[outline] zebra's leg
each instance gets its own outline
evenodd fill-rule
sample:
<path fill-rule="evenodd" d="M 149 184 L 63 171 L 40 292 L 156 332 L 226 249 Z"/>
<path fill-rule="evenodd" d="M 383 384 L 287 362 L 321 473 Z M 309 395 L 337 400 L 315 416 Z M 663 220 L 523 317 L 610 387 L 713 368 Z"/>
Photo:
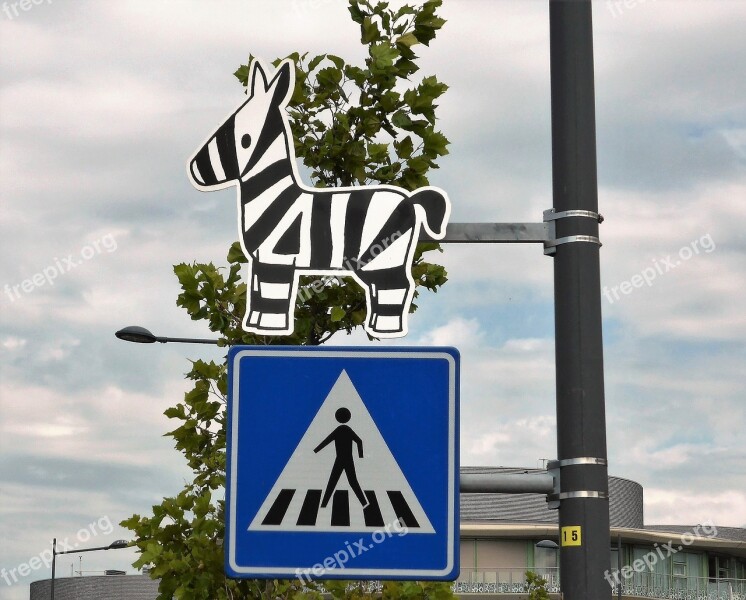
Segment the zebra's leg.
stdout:
<path fill-rule="evenodd" d="M 295 267 L 291 265 L 270 265 L 253 260 L 250 271 L 250 284 L 244 326 L 248 331 L 264 332 L 291 333 L 295 298 L 291 296 L 295 274 Z"/>
<path fill-rule="evenodd" d="M 399 333 L 406 330 L 407 316 L 412 285 L 407 275 L 407 265 L 372 271 L 360 271 L 356 274 L 369 290 L 370 306 L 368 306 L 368 329 L 374 334 L 389 334 Z"/>

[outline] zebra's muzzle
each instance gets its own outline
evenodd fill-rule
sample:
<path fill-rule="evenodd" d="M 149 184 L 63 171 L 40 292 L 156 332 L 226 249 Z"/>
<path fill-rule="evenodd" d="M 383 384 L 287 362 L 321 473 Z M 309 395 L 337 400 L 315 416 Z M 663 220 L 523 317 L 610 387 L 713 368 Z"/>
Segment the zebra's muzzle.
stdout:
<path fill-rule="evenodd" d="M 195 160 L 193 160 L 190 165 L 190 170 L 193 178 L 197 183 L 201 185 L 205 185 L 205 182 L 198 168 Z"/>

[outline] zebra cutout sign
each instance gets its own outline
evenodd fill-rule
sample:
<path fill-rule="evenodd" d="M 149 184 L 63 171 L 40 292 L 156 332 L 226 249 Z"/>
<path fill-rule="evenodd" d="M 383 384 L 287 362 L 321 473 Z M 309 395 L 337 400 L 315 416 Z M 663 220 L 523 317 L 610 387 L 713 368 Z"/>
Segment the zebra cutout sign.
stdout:
<path fill-rule="evenodd" d="M 397 521 L 408 528 L 409 533 L 434 533 L 433 527 L 346 371 L 343 370 L 250 525 L 250 530 L 371 532 Z"/>
<path fill-rule="evenodd" d="M 367 308 L 365 331 L 376 338 L 403 337 L 407 332 L 407 319 L 414 291 L 411 266 L 421 227 L 435 240 L 443 239 L 450 214 L 450 202 L 445 192 L 435 187 L 423 187 L 412 192 L 390 185 L 326 188 L 315 188 L 304 185 L 300 178 L 286 109 L 295 86 L 295 64 L 286 58 L 271 75 L 256 58 L 250 66 L 248 97 L 216 130 L 188 162 L 187 170 L 190 181 L 198 190 L 209 191 L 236 186 L 238 191 L 239 241 L 248 262 L 246 311 L 242 326 L 248 332 L 267 335 L 287 335 L 293 332 L 293 317 L 300 275 L 350 276 L 365 290 Z"/>

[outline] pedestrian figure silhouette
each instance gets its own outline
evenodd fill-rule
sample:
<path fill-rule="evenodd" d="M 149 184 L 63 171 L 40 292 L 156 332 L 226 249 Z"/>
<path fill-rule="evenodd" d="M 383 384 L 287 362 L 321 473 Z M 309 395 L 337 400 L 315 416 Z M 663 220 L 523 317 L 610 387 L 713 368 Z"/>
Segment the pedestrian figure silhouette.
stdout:
<path fill-rule="evenodd" d="M 333 441 L 335 446 L 336 456 L 321 504 L 321 508 L 326 507 L 342 473 L 345 473 L 350 486 L 363 507 L 367 507 L 369 503 L 362 490 L 356 476 L 353 452 L 353 442 L 357 444 L 359 457 L 363 459 L 363 443 L 359 436 L 346 424 L 352 418 L 349 409 L 342 407 L 335 412 L 335 419 L 341 424 L 314 449 L 315 454 Z"/>

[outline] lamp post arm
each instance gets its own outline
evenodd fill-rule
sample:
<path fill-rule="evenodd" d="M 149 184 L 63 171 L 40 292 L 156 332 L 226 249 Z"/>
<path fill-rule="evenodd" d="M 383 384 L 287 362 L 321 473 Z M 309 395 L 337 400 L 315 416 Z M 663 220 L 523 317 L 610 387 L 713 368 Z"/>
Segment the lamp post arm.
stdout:
<path fill-rule="evenodd" d="M 101 547 L 82 549 L 78 549 L 55 552 L 58 555 L 73 553 L 78 553 L 103 550 L 107 550 L 109 549 L 108 545 L 103 547 Z"/>
<path fill-rule="evenodd" d="M 56 552 L 57 556 L 58 555 L 73 553 L 78 553 L 96 551 L 113 549 L 117 549 L 110 546 L 104 546 L 100 547 L 80 549 L 66 550 L 67 551 Z"/>
<path fill-rule="evenodd" d="M 174 342 L 175 343 L 188 343 L 205 344 L 209 344 L 218 345 L 218 339 L 202 339 L 184 338 L 180 338 L 164 337 L 156 336 L 156 341 L 162 343 Z"/>

